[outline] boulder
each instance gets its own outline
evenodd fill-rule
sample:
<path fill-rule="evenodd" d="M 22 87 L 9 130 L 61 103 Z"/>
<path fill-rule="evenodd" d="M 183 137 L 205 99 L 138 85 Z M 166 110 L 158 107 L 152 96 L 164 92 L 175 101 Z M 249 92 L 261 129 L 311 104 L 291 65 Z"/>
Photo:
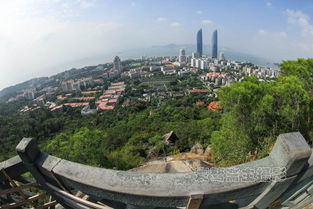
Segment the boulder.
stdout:
<path fill-rule="evenodd" d="M 190 152 L 196 154 L 203 154 L 204 153 L 203 146 L 200 144 L 199 143 L 195 144 L 191 149 Z"/>
<path fill-rule="evenodd" d="M 164 135 L 163 135 L 162 139 L 163 139 L 164 144 L 169 145 L 174 145 L 177 140 L 179 140 L 179 139 L 176 134 L 172 131 L 168 133 Z"/>
<path fill-rule="evenodd" d="M 212 157 L 212 148 L 210 146 L 206 146 L 208 147 L 205 149 L 204 155 L 209 159 Z"/>

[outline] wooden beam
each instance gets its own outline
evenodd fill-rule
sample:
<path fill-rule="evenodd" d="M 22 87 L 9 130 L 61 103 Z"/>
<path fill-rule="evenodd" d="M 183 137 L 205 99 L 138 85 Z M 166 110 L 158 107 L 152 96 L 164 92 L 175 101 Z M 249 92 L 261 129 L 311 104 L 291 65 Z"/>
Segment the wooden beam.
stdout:
<path fill-rule="evenodd" d="M 0 209 L 7 209 L 14 208 L 24 205 L 28 203 L 31 203 L 33 201 L 44 198 L 45 196 L 46 198 L 46 194 L 45 193 L 41 194 L 35 195 L 24 200 L 19 202 L 7 204 L 7 205 L 0 206 Z"/>
<path fill-rule="evenodd" d="M 203 195 L 201 194 L 197 194 L 199 195 L 191 195 L 188 202 L 186 209 L 197 209 L 199 208 L 201 204 L 203 199 Z"/>
<path fill-rule="evenodd" d="M 4 195 L 5 194 L 17 192 L 22 190 L 25 189 L 33 187 L 36 187 L 38 185 L 35 181 L 34 183 L 31 183 L 15 187 L 1 191 L 0 190 L 0 195 Z"/>
<path fill-rule="evenodd" d="M 50 202 L 56 201 L 58 203 L 53 197 L 53 196 L 50 195 L 49 199 L 49 203 Z M 53 206 L 48 207 L 48 209 L 55 209 L 55 205 L 51 205 Z"/>
<path fill-rule="evenodd" d="M 11 183 L 12 187 L 18 187 L 17 185 L 12 178 L 8 175 L 4 169 L 1 169 L 1 171 L 5 178 L 7 178 L 10 183 Z M 25 194 L 20 190 L 16 191 L 21 195 L 22 199 L 26 199 L 27 198 Z"/>
<path fill-rule="evenodd" d="M 51 174 L 53 178 L 57 183 L 60 187 L 61 188 L 65 191 L 71 194 L 72 194 L 70 190 L 66 188 L 64 184 L 60 182 L 62 181 L 57 177 L 53 171 L 50 171 Z"/>
<path fill-rule="evenodd" d="M 46 184 L 49 188 L 53 190 L 57 193 L 60 193 L 57 195 L 60 195 L 72 200 L 73 201 L 78 203 L 81 204 L 85 205 L 85 206 L 97 209 L 108 209 L 108 207 L 107 206 L 103 206 L 87 200 L 85 200 L 81 198 L 77 197 L 74 195 L 60 189 L 49 183 L 46 183 Z"/>
<path fill-rule="evenodd" d="M 59 203 L 57 201 L 53 201 L 51 202 L 45 203 L 44 205 L 40 206 L 38 206 L 35 208 L 34 207 L 30 209 L 42 209 L 48 208 L 52 206 L 54 206 Z"/>

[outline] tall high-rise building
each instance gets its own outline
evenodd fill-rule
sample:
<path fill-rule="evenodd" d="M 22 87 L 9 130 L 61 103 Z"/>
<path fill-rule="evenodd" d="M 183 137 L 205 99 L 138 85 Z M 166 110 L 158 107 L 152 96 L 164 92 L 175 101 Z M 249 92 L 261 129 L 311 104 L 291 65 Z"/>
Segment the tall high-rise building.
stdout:
<path fill-rule="evenodd" d="M 203 54 L 203 46 L 202 33 L 202 29 L 200 29 L 197 33 L 197 53 L 198 53 L 201 58 Z"/>
<path fill-rule="evenodd" d="M 216 29 L 213 33 L 212 38 L 212 57 L 217 59 L 218 57 L 218 34 Z"/>
<path fill-rule="evenodd" d="M 199 58 L 199 54 L 197 52 L 193 52 L 192 54 L 192 58 Z"/>
<path fill-rule="evenodd" d="M 185 49 L 181 49 L 179 55 L 179 62 L 182 62 L 186 63 L 187 59 L 186 58 L 186 54 Z"/>
<path fill-rule="evenodd" d="M 226 60 L 225 56 L 223 52 L 220 52 L 220 54 L 219 59 L 223 61 Z"/>
<path fill-rule="evenodd" d="M 120 73 L 122 71 L 122 67 L 120 58 L 117 56 L 116 56 L 113 61 L 113 69 L 118 70 Z"/>
<path fill-rule="evenodd" d="M 24 97 L 28 100 L 33 100 L 35 97 L 34 91 L 30 90 L 28 90 L 24 92 Z"/>
<path fill-rule="evenodd" d="M 61 83 L 61 86 L 64 92 L 74 91 L 74 80 L 67 80 L 69 81 L 65 81 Z"/>
<path fill-rule="evenodd" d="M 180 49 L 180 54 L 178 55 L 182 56 L 185 56 L 186 54 L 185 49 Z"/>

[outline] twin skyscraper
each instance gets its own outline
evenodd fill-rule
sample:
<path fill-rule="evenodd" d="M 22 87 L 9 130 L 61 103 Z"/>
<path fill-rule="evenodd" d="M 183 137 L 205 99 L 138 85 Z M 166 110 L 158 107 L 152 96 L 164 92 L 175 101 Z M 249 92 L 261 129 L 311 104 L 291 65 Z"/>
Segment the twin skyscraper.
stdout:
<path fill-rule="evenodd" d="M 211 43 L 212 51 L 212 58 L 218 58 L 218 34 L 216 29 L 213 33 L 212 38 L 212 45 Z M 200 57 L 202 57 L 203 53 L 203 42 L 202 33 L 202 29 L 200 29 L 197 33 L 197 52 Z"/>

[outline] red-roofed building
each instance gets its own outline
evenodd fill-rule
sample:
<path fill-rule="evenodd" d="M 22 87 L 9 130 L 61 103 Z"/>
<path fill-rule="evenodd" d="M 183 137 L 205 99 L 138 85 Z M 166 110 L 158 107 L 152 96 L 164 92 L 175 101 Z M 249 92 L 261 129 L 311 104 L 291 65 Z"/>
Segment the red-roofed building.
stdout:
<path fill-rule="evenodd" d="M 105 94 L 107 95 L 103 95 L 98 98 L 102 99 L 108 99 L 112 97 L 114 95 L 110 94 Z"/>
<path fill-rule="evenodd" d="M 115 92 L 120 93 L 122 92 L 126 89 L 124 88 L 120 88 L 115 90 L 117 91 Z"/>
<path fill-rule="evenodd" d="M 120 73 L 119 71 L 115 69 L 111 69 L 110 71 L 104 73 L 103 76 L 107 78 L 113 78 L 117 77 Z"/>
<path fill-rule="evenodd" d="M 91 91 L 86 91 L 80 92 L 84 95 L 86 95 L 95 94 L 101 92 L 100 90 L 95 90 Z"/>
<path fill-rule="evenodd" d="M 104 93 L 104 95 L 111 94 L 115 94 L 116 92 L 116 90 L 105 90 Z"/>
<path fill-rule="evenodd" d="M 81 103 L 66 103 L 63 105 L 67 106 L 76 107 L 80 107 L 85 106 L 90 104 L 87 102 L 83 102 Z"/>
<path fill-rule="evenodd" d="M 193 68 L 190 70 L 194 73 L 196 73 L 200 70 L 197 68 Z"/>
<path fill-rule="evenodd" d="M 198 101 L 197 100 L 196 105 L 200 106 L 204 106 L 202 105 L 206 104 L 202 101 Z"/>
<path fill-rule="evenodd" d="M 107 104 L 107 101 L 102 101 L 98 103 L 98 109 L 104 110 Z"/>
<path fill-rule="evenodd" d="M 209 90 L 207 89 L 194 89 L 190 90 L 187 90 L 187 93 L 190 94 L 204 94 L 209 93 Z"/>
<path fill-rule="evenodd" d="M 60 105 L 58 106 L 53 107 L 50 111 L 52 112 L 57 111 L 58 111 L 62 110 L 63 106 L 64 105 Z"/>
<path fill-rule="evenodd" d="M 95 99 L 95 97 L 74 97 L 70 99 L 81 101 L 90 101 Z"/>
<path fill-rule="evenodd" d="M 210 103 L 207 108 L 209 109 L 207 110 L 210 110 L 214 112 L 217 112 L 222 110 L 222 107 L 219 106 L 219 101 L 214 101 Z"/>
<path fill-rule="evenodd" d="M 104 109 L 105 110 L 111 110 L 115 109 L 115 106 L 111 105 L 106 105 Z"/>
<path fill-rule="evenodd" d="M 108 99 L 108 104 L 116 104 L 118 100 L 116 99 L 110 99 L 109 101 Z"/>
<path fill-rule="evenodd" d="M 102 110 L 112 110 L 116 107 L 113 105 L 108 105 L 109 103 L 109 101 L 103 101 L 105 102 L 100 102 L 98 105 L 98 111 L 99 109 Z"/>
<path fill-rule="evenodd" d="M 67 97 L 62 95 L 58 95 L 57 98 L 57 100 L 61 100 L 62 101 L 66 99 Z"/>
<path fill-rule="evenodd" d="M 125 86 L 111 86 L 107 89 L 109 90 L 122 91 L 124 91 L 125 90 Z"/>
<path fill-rule="evenodd" d="M 176 74 L 176 70 L 174 69 L 170 69 L 168 70 L 164 70 L 162 71 L 164 75 L 172 75 Z"/>
<path fill-rule="evenodd" d="M 114 82 L 116 83 L 112 82 L 111 85 L 112 86 L 117 86 L 124 85 L 124 82 Z"/>

